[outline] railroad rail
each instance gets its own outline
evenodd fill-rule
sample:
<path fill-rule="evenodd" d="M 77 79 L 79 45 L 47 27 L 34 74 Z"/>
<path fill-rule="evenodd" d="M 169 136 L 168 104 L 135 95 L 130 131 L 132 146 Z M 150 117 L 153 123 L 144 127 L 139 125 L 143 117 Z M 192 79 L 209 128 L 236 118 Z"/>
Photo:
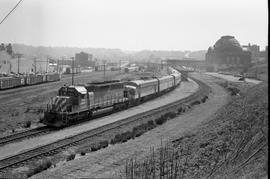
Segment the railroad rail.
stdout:
<path fill-rule="evenodd" d="M 44 126 L 45 127 L 41 127 L 25 131 L 16 133 L 14 134 L 8 135 L 0 138 L 0 147 L 9 143 L 16 142 L 26 139 L 38 136 L 43 135 L 52 131 L 52 128 L 51 128 Z"/>
<path fill-rule="evenodd" d="M 80 133 L 70 137 L 65 138 L 43 146 L 37 147 L 33 149 L 23 152 L 7 158 L 0 160 L 0 173 L 4 172 L 10 168 L 24 164 L 27 162 L 32 161 L 36 159 L 41 158 L 45 156 L 49 156 L 60 152 L 72 146 L 80 145 L 84 143 L 92 137 L 114 129 L 131 123 L 142 119 L 161 114 L 170 110 L 175 107 L 185 104 L 190 103 L 195 100 L 209 94 L 210 90 L 210 87 L 196 79 L 192 79 L 198 83 L 199 87 L 197 91 L 189 96 L 180 100 L 171 103 L 139 114 L 130 117 L 96 128 L 92 130 Z"/>

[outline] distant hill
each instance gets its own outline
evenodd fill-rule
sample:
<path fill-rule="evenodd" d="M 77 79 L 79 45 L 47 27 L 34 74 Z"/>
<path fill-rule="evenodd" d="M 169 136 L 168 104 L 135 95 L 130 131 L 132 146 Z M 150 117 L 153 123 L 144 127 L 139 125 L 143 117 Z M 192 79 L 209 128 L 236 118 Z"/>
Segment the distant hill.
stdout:
<path fill-rule="evenodd" d="M 145 50 L 134 52 L 130 51 L 127 53 L 119 49 L 96 48 L 89 48 L 67 47 L 53 47 L 35 46 L 20 44 L 12 44 L 13 50 L 15 52 L 24 54 L 25 57 L 31 57 L 35 56 L 38 58 L 49 56 L 53 58 L 59 58 L 62 56 L 66 56 L 67 58 L 74 57 L 75 53 L 78 53 L 82 51 L 93 54 L 94 58 L 101 60 L 105 59 L 104 60 L 117 62 L 120 60 L 143 61 L 156 61 L 161 59 L 172 58 L 183 59 L 187 51 L 172 51 L 150 50 Z M 199 51 L 189 52 L 189 58 L 195 58 L 199 60 L 204 60 L 205 50 Z"/>
<path fill-rule="evenodd" d="M 126 56 L 126 54 L 119 49 L 115 49 L 95 48 L 87 48 L 67 47 L 47 47 L 41 46 L 37 47 L 28 45 L 20 44 L 13 44 L 13 49 L 15 52 L 24 54 L 26 56 L 35 56 L 39 57 L 43 56 L 47 56 L 47 55 L 53 58 L 58 58 L 62 56 L 66 56 L 67 58 L 74 57 L 76 52 L 77 53 L 78 53 L 82 51 L 93 54 L 95 58 L 102 59 L 112 60 L 113 61 Z"/>
<path fill-rule="evenodd" d="M 148 59 L 152 60 L 157 59 L 164 59 L 172 57 L 177 58 L 183 58 L 185 54 L 185 52 L 181 51 L 156 51 L 146 50 L 142 50 L 144 51 L 140 51 L 133 54 L 133 56 L 135 56 L 142 59 Z"/>

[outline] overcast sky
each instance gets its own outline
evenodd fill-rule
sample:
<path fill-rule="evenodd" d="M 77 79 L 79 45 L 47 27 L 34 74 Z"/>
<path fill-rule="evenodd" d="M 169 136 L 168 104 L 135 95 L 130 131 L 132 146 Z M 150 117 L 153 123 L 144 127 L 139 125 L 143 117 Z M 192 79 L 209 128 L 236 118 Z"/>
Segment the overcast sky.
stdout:
<path fill-rule="evenodd" d="M 23 43 L 31 45 L 58 46 L 118 48 L 125 50 L 141 50 L 145 49 L 158 50 L 205 50 L 212 45 L 223 35 L 233 35 L 243 45 L 249 43 L 260 45 L 263 50 L 267 44 L 268 32 L 268 21 L 267 0 L 24 0 L 4 23 L 0 25 L 0 42 Z M 0 20 L 10 11 L 19 0 L 0 0 Z"/>

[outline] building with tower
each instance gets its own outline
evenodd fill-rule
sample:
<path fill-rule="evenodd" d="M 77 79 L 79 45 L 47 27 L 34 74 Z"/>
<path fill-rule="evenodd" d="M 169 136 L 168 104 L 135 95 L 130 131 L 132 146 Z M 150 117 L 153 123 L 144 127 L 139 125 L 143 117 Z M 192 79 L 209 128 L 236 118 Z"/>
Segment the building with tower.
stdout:
<path fill-rule="evenodd" d="M 251 64 L 251 57 L 252 55 L 250 50 L 242 47 L 238 41 L 232 36 L 226 35 L 228 36 L 223 36 L 215 43 L 213 47 L 209 47 L 205 57 L 206 69 L 208 71 L 222 71 L 226 70 L 233 71 L 237 71 L 244 72 Z"/>

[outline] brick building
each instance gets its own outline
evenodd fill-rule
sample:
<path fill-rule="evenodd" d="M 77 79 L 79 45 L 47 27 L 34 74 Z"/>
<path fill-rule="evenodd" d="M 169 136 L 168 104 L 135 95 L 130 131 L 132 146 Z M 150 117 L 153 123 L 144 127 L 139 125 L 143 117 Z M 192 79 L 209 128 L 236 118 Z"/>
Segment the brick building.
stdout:
<path fill-rule="evenodd" d="M 79 52 L 81 53 L 76 53 L 75 55 L 75 59 L 76 65 L 78 65 L 82 67 L 92 66 L 96 65 L 95 64 L 93 60 L 93 56 L 94 55 L 83 52 Z"/>

